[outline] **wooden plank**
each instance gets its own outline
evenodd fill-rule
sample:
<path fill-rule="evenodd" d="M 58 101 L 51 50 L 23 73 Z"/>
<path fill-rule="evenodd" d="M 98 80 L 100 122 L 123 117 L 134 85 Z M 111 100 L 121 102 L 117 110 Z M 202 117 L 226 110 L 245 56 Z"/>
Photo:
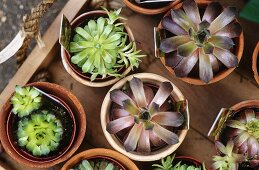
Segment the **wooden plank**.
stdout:
<path fill-rule="evenodd" d="M 31 78 L 36 71 L 41 67 L 45 65 L 46 66 L 51 62 L 52 58 L 56 55 L 59 48 L 55 46 L 58 40 L 59 35 L 60 23 L 61 17 L 63 13 L 66 15 L 69 20 L 72 20 L 86 3 L 89 0 L 69 0 L 65 6 L 45 33 L 43 37 L 43 41 L 44 41 L 46 46 L 45 47 L 41 49 L 37 46 L 35 47 L 26 60 L 16 73 L 9 83 L 3 91 L 0 96 L 0 111 L 1 109 L 3 104 L 5 103 L 12 93 L 15 86 L 18 85 L 23 85 L 27 83 Z"/>

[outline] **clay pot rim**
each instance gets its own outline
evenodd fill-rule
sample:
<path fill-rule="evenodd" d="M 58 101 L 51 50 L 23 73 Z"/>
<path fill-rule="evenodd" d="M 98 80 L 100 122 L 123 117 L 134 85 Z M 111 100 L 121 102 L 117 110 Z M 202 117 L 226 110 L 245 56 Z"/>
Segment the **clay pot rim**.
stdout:
<path fill-rule="evenodd" d="M 194 164 L 194 165 L 198 166 L 202 166 L 202 162 L 193 157 L 189 156 L 176 156 L 174 160 L 176 160 L 176 162 L 183 161 L 187 161 Z"/>
<path fill-rule="evenodd" d="M 73 128 L 72 135 L 70 139 L 69 145 L 63 148 L 62 153 L 57 155 L 57 156 L 55 155 L 50 157 L 46 157 L 42 158 L 36 157 L 32 155 L 28 152 L 24 151 L 21 151 L 24 149 L 19 148 L 18 144 L 16 147 L 14 144 L 13 139 L 10 135 L 12 135 L 8 132 L 10 131 L 9 124 L 11 127 L 10 123 L 12 115 L 12 110 L 10 110 L 10 112 L 7 118 L 7 125 L 6 123 L 8 141 L 13 149 L 18 154 L 25 159 L 32 162 L 39 163 L 47 162 L 51 162 L 63 156 L 69 150 L 73 143 L 75 138 L 76 132 L 76 123 L 74 115 L 71 109 L 63 100 L 56 96 L 49 94 L 53 97 L 61 102 L 69 113 L 71 120 L 72 118 L 73 124 Z M 34 159 L 32 159 L 28 158 L 30 157 Z M 28 86 L 27 84 L 26 86 Z M 10 139 L 12 138 L 12 140 Z M 23 153 L 24 152 L 26 153 Z M 28 155 L 30 156 L 27 156 Z"/>
<path fill-rule="evenodd" d="M 234 68 L 230 68 L 222 71 L 213 76 L 213 79 L 208 83 L 203 82 L 203 81 L 198 78 L 184 77 L 176 77 L 179 79 L 187 83 L 195 85 L 207 85 L 215 83 L 225 78 L 229 75 L 234 71 L 236 67 Z M 235 49 L 235 55 L 236 55 L 238 59 L 238 63 L 239 63 L 242 57 L 244 48 L 244 36 L 243 31 L 242 31 L 239 37 L 233 38 L 236 39 L 237 39 L 238 45 L 235 45 L 234 51 Z M 162 63 L 171 74 L 175 75 L 173 68 L 166 66 L 164 57 L 160 57 L 160 59 Z M 201 6 L 205 5 L 207 6 L 212 1 L 204 0 L 196 0 L 198 7 Z M 182 3 L 180 3 L 175 6 L 172 8 L 177 9 L 182 7 Z M 161 22 L 161 20 L 158 27 L 160 28 L 162 27 Z M 170 11 L 170 10 L 165 14 L 166 17 Z M 237 19 L 236 21 L 238 22 Z"/>
<path fill-rule="evenodd" d="M 7 109 L 12 106 L 10 106 L 9 99 L 5 104 L 1 110 L 2 115 L 2 119 L 0 119 L 0 132 L 1 130 L 0 137 L 1 143 L 6 152 L 11 157 L 17 161 L 17 162 L 29 167 L 38 168 L 48 168 L 65 161 L 66 160 L 70 158 L 79 147 L 83 140 L 85 135 L 86 129 L 86 114 L 82 106 L 76 96 L 74 95 L 69 91 L 63 87 L 59 85 L 51 83 L 43 82 L 33 82 L 35 83 L 30 83 L 27 85 L 38 87 L 45 87 L 44 90 L 49 91 L 53 91 L 55 88 L 58 92 L 62 92 L 62 94 L 66 94 L 66 100 L 62 97 L 61 97 L 63 100 L 68 101 L 70 107 L 74 110 L 76 114 L 73 115 L 77 117 L 76 119 L 79 126 L 76 137 L 72 145 L 68 151 L 61 157 L 51 162 L 37 163 L 29 161 L 21 157 L 13 150 L 8 141 L 6 131 L 6 124 L 5 126 L 6 119 L 3 119 L 3 116 L 7 118 Z"/>
<path fill-rule="evenodd" d="M 234 111 L 234 114 L 238 113 L 239 111 L 245 109 L 245 108 L 249 108 L 258 107 L 259 109 L 259 100 L 247 100 L 240 102 L 230 107 L 229 109 Z M 220 136 L 221 133 L 219 133 L 214 137 L 214 141 L 221 141 Z M 223 128 L 222 131 L 224 130 Z"/>
<path fill-rule="evenodd" d="M 107 76 L 107 77 L 103 79 L 99 78 L 97 79 L 100 81 L 91 81 L 90 78 L 85 78 L 82 73 L 79 73 L 74 67 L 70 61 L 68 61 L 67 53 L 65 49 L 61 46 L 61 57 L 63 65 L 68 73 L 76 80 L 81 83 L 87 86 L 94 87 L 103 87 L 111 85 L 115 83 L 119 80 L 124 76 L 125 76 L 131 71 L 131 67 L 125 68 L 124 72 L 123 70 L 124 67 L 119 68 L 123 71 L 121 74 L 121 77 L 118 77 Z M 107 15 L 107 13 L 105 11 L 101 10 L 94 10 L 96 11 L 92 11 L 84 13 L 75 18 L 71 23 L 71 25 L 73 25 L 82 18 L 88 18 L 88 16 L 101 15 Z M 129 26 L 125 23 L 125 29 L 128 34 L 128 36 L 131 41 L 135 41 L 134 35 L 133 34 Z M 104 80 L 107 79 L 109 79 L 107 78 L 112 78 L 109 80 Z"/>
<path fill-rule="evenodd" d="M 169 80 L 159 75 L 151 73 L 139 73 L 137 74 L 129 75 L 115 84 L 108 92 L 105 97 L 102 104 L 100 117 L 101 121 L 102 129 L 106 138 L 110 144 L 114 149 L 130 158 L 130 159 L 138 161 L 153 161 L 158 160 L 169 155 L 173 152 L 180 146 L 188 132 L 188 129 L 179 130 L 179 143 L 178 143 L 174 145 L 168 145 L 156 151 L 152 152 L 148 155 L 141 155 L 136 153 L 138 152 L 127 152 L 124 148 L 123 144 L 119 141 L 115 135 L 112 135 L 107 132 L 106 129 L 107 122 L 109 121 L 110 107 L 111 107 L 110 92 L 115 89 L 120 89 L 127 81 L 132 79 L 134 77 L 140 78 L 142 81 L 147 82 L 151 82 L 155 84 L 158 83 L 156 84 L 166 81 L 170 82 L 173 86 L 174 91 L 170 94 L 176 101 L 183 100 L 185 99 L 183 95 L 179 89 Z M 187 106 L 187 117 L 186 124 L 189 125 L 189 111 Z"/>
<path fill-rule="evenodd" d="M 94 148 L 96 149 L 91 149 L 81 152 L 77 154 L 71 158 L 65 163 L 61 169 L 62 170 L 67 170 L 72 167 L 74 166 L 84 159 L 88 159 L 93 157 L 100 156 L 108 157 L 118 162 L 119 163 L 128 170 L 138 170 L 138 167 L 127 157 L 123 155 L 122 154 L 112 150 L 103 148 Z"/>
<path fill-rule="evenodd" d="M 141 7 L 133 3 L 128 0 L 123 0 L 124 4 L 132 10 L 139 13 L 147 15 L 154 15 L 163 13 L 167 11 L 174 6 L 182 1 L 183 0 L 176 0 L 173 2 L 172 2 L 165 6 L 158 8 L 152 9 Z"/>
<path fill-rule="evenodd" d="M 258 60 L 257 62 L 258 58 L 259 46 L 259 42 L 257 42 L 257 44 L 254 50 L 252 58 L 252 69 L 254 73 L 254 77 L 258 85 L 259 85 L 259 78 L 257 64 Z"/>

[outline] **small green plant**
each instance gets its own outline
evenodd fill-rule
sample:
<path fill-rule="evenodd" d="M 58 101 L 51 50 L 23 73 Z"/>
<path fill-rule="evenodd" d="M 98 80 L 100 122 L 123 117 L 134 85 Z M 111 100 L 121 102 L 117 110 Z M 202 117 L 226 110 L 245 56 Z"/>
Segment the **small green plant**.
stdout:
<path fill-rule="evenodd" d="M 171 156 L 173 157 L 169 156 L 165 159 L 164 158 L 161 160 L 161 164 L 155 164 L 151 166 L 156 167 L 155 170 L 206 170 L 204 163 L 201 168 L 201 166 L 189 165 L 181 163 L 181 161 L 179 161 L 179 162 L 175 164 L 173 163 L 175 156 L 176 155 Z"/>
<path fill-rule="evenodd" d="M 72 170 L 120 170 L 119 167 L 114 166 L 113 164 L 108 161 L 104 160 L 97 161 L 95 162 L 93 161 L 83 160 L 78 166 L 73 169 L 69 169 Z"/>
<path fill-rule="evenodd" d="M 233 141 L 229 141 L 225 147 L 221 142 L 217 141 L 215 143 L 216 148 L 220 151 L 220 155 L 218 156 L 214 156 L 213 158 L 214 164 L 213 162 L 212 168 L 216 170 L 238 170 L 239 164 L 240 163 L 245 161 L 245 159 L 244 155 L 235 153 L 233 149 L 234 149 L 234 143 Z"/>
<path fill-rule="evenodd" d="M 57 149 L 62 138 L 63 132 L 62 124 L 61 124 L 60 120 L 56 118 L 56 116 L 52 114 L 47 111 L 39 111 L 21 119 L 18 123 L 18 128 L 17 132 L 18 142 L 19 146 L 24 147 L 35 156 L 44 156 Z"/>
<path fill-rule="evenodd" d="M 12 112 L 20 117 L 23 117 L 28 115 L 33 111 L 38 110 L 41 105 L 42 98 L 40 93 L 35 89 L 32 87 L 26 87 L 16 86 L 14 95 L 13 96 L 11 99 L 11 102 L 13 106 Z"/>
<path fill-rule="evenodd" d="M 125 136 L 124 145 L 126 151 L 133 151 L 137 150 L 138 152 L 147 153 L 151 152 L 151 146 L 152 144 L 157 147 L 161 147 L 166 143 L 170 145 L 178 144 L 179 140 L 178 135 L 173 132 L 172 127 L 178 128 L 184 123 L 185 119 L 181 112 L 184 112 L 186 108 L 186 101 L 181 101 L 177 103 L 173 103 L 171 100 L 167 100 L 173 90 L 173 85 L 169 82 L 162 82 L 155 95 L 151 87 L 144 85 L 142 81 L 135 77 L 125 85 L 123 91 L 117 89 L 113 90 L 110 94 L 111 100 L 115 103 L 121 107 L 118 108 L 116 107 L 111 110 L 112 114 L 111 115 L 114 119 L 107 124 L 106 130 L 111 134 L 115 134 L 125 129 L 129 130 L 128 131 L 128 135 Z M 179 106 L 178 109 L 173 110 L 172 107 L 174 104 Z M 171 126 L 171 129 L 167 128 Z"/>
<path fill-rule="evenodd" d="M 98 75 L 102 76 L 104 79 L 107 75 L 117 77 L 121 76 L 119 72 L 118 72 L 120 68 L 124 67 L 131 67 L 132 69 L 139 66 L 140 58 L 146 55 L 140 55 L 141 50 L 136 50 L 136 43 L 129 40 L 128 35 L 125 31 L 124 24 L 118 21 L 123 18 L 119 16 L 121 9 L 114 11 L 110 12 L 105 9 L 108 15 L 108 18 L 100 17 L 95 20 L 91 20 L 83 27 L 77 27 L 75 30 L 76 33 L 74 37 L 72 42 L 70 42 L 70 53 L 72 53 L 71 62 L 76 65 L 82 69 L 83 73 L 88 73 L 92 74 L 91 81 L 94 81 Z"/>
<path fill-rule="evenodd" d="M 238 58 L 230 51 L 234 46 L 233 38 L 238 37 L 242 31 L 242 29 L 239 23 L 235 21 L 237 10 L 233 7 L 228 7 L 224 9 L 219 3 L 215 2 L 210 3 L 205 10 L 204 15 L 201 17 L 198 6 L 194 0 L 183 0 L 183 9 L 173 9 L 171 12 L 171 16 L 164 17 L 162 21 L 162 25 L 164 29 L 172 33 L 173 37 L 162 39 L 159 49 L 164 53 L 168 53 L 165 58 L 166 65 L 173 68 L 177 77 L 187 77 L 198 62 L 199 74 L 199 78 L 206 83 L 210 82 L 213 78 L 213 75 L 219 72 L 219 69 L 222 64 L 227 68 L 232 68 L 238 66 Z"/>

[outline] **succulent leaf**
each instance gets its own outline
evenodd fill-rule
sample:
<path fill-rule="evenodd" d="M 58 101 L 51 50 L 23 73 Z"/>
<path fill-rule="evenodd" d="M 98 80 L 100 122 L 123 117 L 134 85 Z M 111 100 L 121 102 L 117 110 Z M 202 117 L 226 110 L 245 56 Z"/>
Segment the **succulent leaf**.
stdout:
<path fill-rule="evenodd" d="M 91 81 L 94 81 L 99 74 L 103 78 L 107 76 L 107 75 L 117 77 L 121 76 L 119 71 L 124 65 L 127 69 L 129 67 L 133 68 L 139 66 L 140 58 L 146 56 L 144 55 L 138 54 L 142 51 L 136 49 L 136 43 L 134 42 L 128 41 L 128 34 L 125 32 L 123 23 L 117 23 L 118 19 L 123 19 L 119 16 L 120 10 L 110 12 L 105 9 L 103 9 L 107 12 L 108 18 L 99 17 L 99 18 L 95 20 L 90 20 L 84 27 L 77 27 L 75 30 L 76 34 L 73 38 L 73 40 L 70 44 L 71 62 L 81 68 L 83 73 L 91 73 Z"/>
<path fill-rule="evenodd" d="M 106 160 L 100 160 L 94 161 L 88 160 L 84 160 L 79 164 L 77 165 L 73 168 L 69 170 L 119 170 L 119 167 L 118 167 L 114 165 L 110 161 Z"/>
<path fill-rule="evenodd" d="M 47 112 L 49 111 L 41 111 L 38 113 L 33 113 L 30 117 L 26 117 L 22 119 L 18 122 L 18 128 L 17 132 L 18 142 L 19 146 L 24 147 L 35 156 L 40 156 L 47 155 L 52 151 L 56 150 L 59 145 L 59 143 L 61 140 L 63 134 L 63 130 L 62 125 L 59 119 L 56 118 L 54 114 Z"/>
<path fill-rule="evenodd" d="M 194 70 L 194 66 L 197 62 L 194 56 L 198 53 L 197 60 L 199 60 L 199 78 L 206 83 L 209 83 L 213 78 L 213 74 L 219 73 L 219 66 L 222 62 L 226 67 L 226 69 L 235 67 L 238 65 L 238 61 L 237 57 L 229 51 L 235 45 L 232 39 L 241 35 L 242 29 L 239 23 L 235 21 L 236 15 L 236 8 L 232 7 L 223 8 L 219 3 L 213 2 L 208 5 L 202 18 L 196 3 L 194 0 L 185 0 L 182 5 L 182 9 L 176 9 L 171 11 L 171 16 L 167 16 L 162 19 L 162 25 L 164 29 L 174 34 L 172 37 L 164 38 L 161 37 L 160 50 L 164 53 L 168 53 L 168 55 L 160 55 L 165 57 L 165 64 L 168 66 L 173 68 L 177 77 L 187 77 Z M 204 51 L 201 53 L 198 51 Z M 188 59 L 184 58 L 188 57 Z"/>
<path fill-rule="evenodd" d="M 23 117 L 28 115 L 32 112 L 40 108 L 41 104 L 41 100 L 42 100 L 40 92 L 39 92 L 35 89 L 32 87 L 26 87 L 16 86 L 14 95 L 13 96 L 11 99 L 11 102 L 13 106 L 12 112 L 20 117 Z"/>
<path fill-rule="evenodd" d="M 179 142 L 178 136 L 170 130 L 167 129 L 167 127 L 180 127 L 184 122 L 184 116 L 179 112 L 172 111 L 172 107 L 174 107 L 171 102 L 168 98 L 173 90 L 173 85 L 169 82 L 162 82 L 155 95 L 152 88 L 144 84 L 139 78 L 133 77 L 133 79 L 129 81 L 129 86 L 125 85 L 123 91 L 119 90 L 115 90 L 111 91 L 110 96 L 112 101 L 119 105 L 119 108 L 112 108 L 112 119 L 107 125 L 106 129 L 110 134 L 115 134 L 125 129 L 127 136 L 124 137 L 125 140 L 124 145 L 126 151 L 137 151 L 142 153 L 151 152 L 151 143 L 155 146 L 161 146 L 166 143 L 171 145 L 175 144 Z M 161 109 L 163 105 L 163 110 Z"/>

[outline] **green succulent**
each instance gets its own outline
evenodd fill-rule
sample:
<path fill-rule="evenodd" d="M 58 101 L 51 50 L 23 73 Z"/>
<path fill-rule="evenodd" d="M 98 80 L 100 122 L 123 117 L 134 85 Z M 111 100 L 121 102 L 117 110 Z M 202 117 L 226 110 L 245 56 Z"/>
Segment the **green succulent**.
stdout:
<path fill-rule="evenodd" d="M 26 87 L 16 86 L 14 95 L 13 96 L 11 99 L 11 102 L 13 106 L 12 112 L 15 114 L 18 114 L 19 117 L 23 117 L 28 115 L 33 111 L 37 110 L 41 106 L 42 96 L 41 98 L 41 93 L 32 87 Z"/>
<path fill-rule="evenodd" d="M 18 144 L 19 146 L 24 147 L 35 156 L 42 156 L 47 155 L 52 151 L 56 150 L 62 138 L 63 132 L 62 124 L 61 123 L 59 119 L 57 119 L 55 115 L 46 111 L 40 111 L 39 113 L 35 113 L 31 114 L 29 117 L 22 118 L 18 123 L 17 138 L 18 136 Z"/>
<path fill-rule="evenodd" d="M 117 20 L 122 19 L 119 15 L 122 9 L 115 11 L 110 12 L 105 9 L 108 15 L 108 18 L 100 17 L 95 20 L 91 20 L 83 27 L 77 27 L 75 30 L 76 34 L 74 35 L 73 40 L 70 44 L 71 62 L 81 68 L 83 73 L 91 73 L 91 81 L 94 81 L 99 74 L 103 78 L 107 76 L 107 75 L 117 77 L 122 76 L 118 72 L 123 66 L 128 67 L 134 68 L 139 66 L 140 58 L 146 56 L 139 54 L 141 50 L 136 50 L 136 43 L 129 40 L 128 35 L 125 31 L 124 24 Z"/>
<path fill-rule="evenodd" d="M 110 162 L 105 160 L 99 161 L 96 162 L 92 161 L 83 160 L 76 168 L 72 169 L 69 170 L 119 170 L 120 168 L 115 166 L 111 163 Z"/>
<path fill-rule="evenodd" d="M 175 157 L 175 155 L 171 156 L 173 157 L 169 156 L 165 159 L 163 158 L 161 161 L 161 165 L 159 164 L 155 164 L 151 166 L 158 167 L 154 170 L 206 170 L 204 163 L 202 167 L 191 165 L 189 165 L 181 163 L 181 161 L 174 165 L 173 162 L 173 161 Z"/>

